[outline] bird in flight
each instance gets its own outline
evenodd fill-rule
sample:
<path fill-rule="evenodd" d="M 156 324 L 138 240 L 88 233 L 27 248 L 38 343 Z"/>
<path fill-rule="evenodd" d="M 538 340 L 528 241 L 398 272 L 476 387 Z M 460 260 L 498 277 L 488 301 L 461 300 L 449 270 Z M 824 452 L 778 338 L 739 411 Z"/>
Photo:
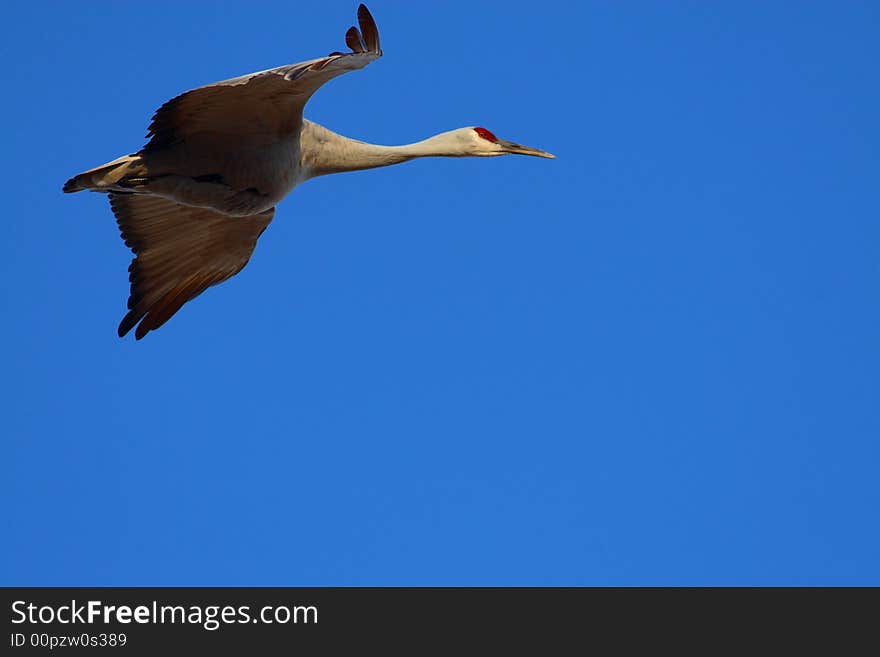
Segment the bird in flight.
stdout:
<path fill-rule="evenodd" d="M 299 184 L 320 175 L 388 166 L 423 157 L 497 156 L 516 153 L 553 159 L 550 153 L 501 139 L 483 127 L 467 127 L 445 132 L 412 144 L 383 147 L 344 137 L 302 117 L 304 105 L 318 88 L 339 75 L 362 68 L 382 56 L 376 23 L 367 8 L 361 3 L 357 13 L 360 29 L 351 26 L 344 37 L 350 53 L 335 52 L 325 57 L 253 73 L 192 89 L 166 102 L 154 114 L 147 133 L 148 143 L 140 150 L 74 176 L 62 186 L 66 194 L 84 190 L 107 193 L 122 236 L 135 255 L 129 267 L 130 291 L 128 311 L 117 328 L 121 338 L 135 327 L 136 340 L 166 323 L 186 302 L 238 273 L 249 261 L 258 239 L 274 217 L 276 205 Z"/>

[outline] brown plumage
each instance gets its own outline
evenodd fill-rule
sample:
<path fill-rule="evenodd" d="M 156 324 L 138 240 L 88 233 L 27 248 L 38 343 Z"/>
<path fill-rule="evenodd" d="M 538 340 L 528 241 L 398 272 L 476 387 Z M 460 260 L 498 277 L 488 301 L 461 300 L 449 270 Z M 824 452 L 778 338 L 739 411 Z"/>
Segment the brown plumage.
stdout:
<path fill-rule="evenodd" d="M 315 176 L 391 165 L 422 157 L 494 156 L 515 153 L 553 158 L 549 153 L 485 135 L 492 134 L 482 128 L 466 127 L 403 146 L 380 146 L 344 137 L 303 118 L 303 106 L 321 85 L 346 72 L 360 69 L 382 56 L 377 26 L 365 5 L 358 8 L 358 27 L 349 28 L 344 39 L 352 51 L 270 69 L 192 89 L 168 101 L 157 110 L 149 126 L 147 144 L 139 151 L 74 176 L 63 186 L 63 192 L 90 191 L 107 193 L 123 237 L 136 256 L 131 265 L 129 310 L 118 327 L 120 337 L 135 327 L 137 340 L 167 322 L 184 304 L 209 288 L 237 274 L 247 264 L 259 237 L 273 218 L 276 204 L 297 185 Z"/>
<path fill-rule="evenodd" d="M 231 218 L 205 208 L 187 207 L 159 197 L 145 195 L 110 193 L 110 202 L 124 241 L 136 255 L 129 268 L 131 289 L 128 305 L 130 310 L 119 325 L 118 332 L 121 338 L 140 322 L 135 335 L 139 340 L 149 331 L 159 328 L 187 302 L 200 294 L 209 287 L 224 281 L 238 273 L 247 264 L 259 238 L 274 216 L 274 208 L 254 216 Z"/>
<path fill-rule="evenodd" d="M 117 329 L 121 338 L 137 324 L 137 340 L 166 322 L 188 301 L 239 272 L 250 258 L 258 238 L 274 216 L 274 204 L 299 180 L 273 180 L 270 166 L 280 171 L 278 150 L 296 151 L 294 143 L 302 126 L 302 107 L 322 84 L 337 76 L 362 67 L 381 56 L 377 26 L 365 5 L 358 8 L 359 30 L 352 26 L 345 37 L 353 51 L 271 69 L 192 89 L 166 102 L 155 112 L 148 129 L 146 146 L 140 151 L 70 178 L 62 189 L 67 193 L 86 190 L 107 192 L 124 240 L 136 255 L 130 266 L 131 295 L 128 302 L 129 310 Z M 241 152 L 257 152 L 259 161 L 240 163 Z"/>

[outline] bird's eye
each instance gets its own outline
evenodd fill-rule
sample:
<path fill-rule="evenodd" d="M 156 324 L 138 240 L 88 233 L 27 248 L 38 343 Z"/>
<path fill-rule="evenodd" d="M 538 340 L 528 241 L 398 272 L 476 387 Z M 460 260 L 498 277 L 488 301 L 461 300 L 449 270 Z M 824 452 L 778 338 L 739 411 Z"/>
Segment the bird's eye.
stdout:
<path fill-rule="evenodd" d="M 480 127 L 473 128 L 477 134 L 482 138 L 494 143 L 498 141 L 496 136 L 487 129 Z"/>

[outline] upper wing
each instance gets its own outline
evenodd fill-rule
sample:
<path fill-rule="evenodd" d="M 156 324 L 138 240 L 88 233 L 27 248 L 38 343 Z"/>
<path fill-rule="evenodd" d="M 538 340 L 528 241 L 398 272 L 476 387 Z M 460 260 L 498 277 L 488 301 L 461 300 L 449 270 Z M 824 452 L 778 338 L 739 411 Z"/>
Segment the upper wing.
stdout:
<path fill-rule="evenodd" d="M 159 108 L 152 119 L 147 136 L 150 140 L 143 151 L 165 148 L 182 142 L 214 144 L 222 143 L 231 148 L 267 145 L 300 128 L 303 107 L 313 93 L 327 81 L 346 72 L 362 68 L 382 55 L 376 24 L 367 8 L 362 3 L 358 9 L 359 30 L 352 26 L 346 34 L 346 43 L 353 52 L 345 54 L 336 52 L 326 57 L 258 72 L 196 88 L 172 99 Z"/>
<path fill-rule="evenodd" d="M 257 215 L 245 217 L 230 217 L 206 209 L 180 205 L 162 198 L 147 195 L 110 193 L 109 198 L 124 240 L 136 255 L 129 268 L 131 287 L 128 303 L 129 311 L 119 325 L 118 332 L 121 338 L 140 322 L 135 334 L 139 340 L 149 331 L 159 328 L 185 304 L 208 288 L 237 274 L 247 263 L 256 245 L 257 240 L 274 217 L 274 208 Z"/>

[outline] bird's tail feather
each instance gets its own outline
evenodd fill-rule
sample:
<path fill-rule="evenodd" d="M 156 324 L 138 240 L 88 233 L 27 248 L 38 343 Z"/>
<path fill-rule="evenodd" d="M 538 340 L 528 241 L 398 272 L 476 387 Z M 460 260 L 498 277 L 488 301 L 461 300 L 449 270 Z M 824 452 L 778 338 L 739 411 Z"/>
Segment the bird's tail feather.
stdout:
<path fill-rule="evenodd" d="M 144 173 L 141 155 L 126 155 L 113 161 L 74 176 L 65 183 L 62 189 L 64 193 L 71 193 L 84 190 L 99 191 L 113 191 L 123 179 L 140 176 Z"/>

